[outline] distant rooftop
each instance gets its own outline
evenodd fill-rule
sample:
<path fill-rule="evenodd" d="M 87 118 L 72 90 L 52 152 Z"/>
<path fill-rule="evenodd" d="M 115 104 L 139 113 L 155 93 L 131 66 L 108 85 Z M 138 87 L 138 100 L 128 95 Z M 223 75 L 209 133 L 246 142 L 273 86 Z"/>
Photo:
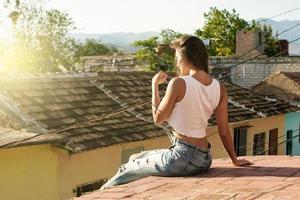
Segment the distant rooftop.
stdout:
<path fill-rule="evenodd" d="M 120 199 L 155 199 L 190 200 L 195 199 L 199 200 L 205 199 L 210 200 L 225 199 L 246 200 L 259 199 L 263 200 L 299 199 L 300 195 L 300 156 L 252 156 L 247 157 L 243 157 L 255 163 L 255 165 L 244 167 L 236 167 L 231 165 L 229 159 L 215 159 L 211 168 L 208 172 L 202 175 L 187 177 L 160 177 L 152 176 L 126 184 L 113 187 L 103 191 L 96 191 L 91 193 L 74 199 L 79 200 Z"/>
<path fill-rule="evenodd" d="M 277 72 L 272 74 L 256 85 L 255 84 L 252 88 L 253 90 L 261 95 L 264 95 L 269 97 L 272 98 L 280 99 L 291 103 L 292 104 L 299 105 L 300 107 L 300 72 L 289 72 L 279 71 Z"/>
<path fill-rule="evenodd" d="M 281 72 L 283 73 L 292 80 L 299 85 L 300 85 L 300 72 Z"/>

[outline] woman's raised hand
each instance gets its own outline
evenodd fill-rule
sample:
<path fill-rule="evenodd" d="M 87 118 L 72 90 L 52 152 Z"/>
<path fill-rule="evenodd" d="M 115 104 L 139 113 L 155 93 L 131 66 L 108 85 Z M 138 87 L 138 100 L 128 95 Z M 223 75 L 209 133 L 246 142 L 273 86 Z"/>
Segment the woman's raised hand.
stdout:
<path fill-rule="evenodd" d="M 152 84 L 158 84 L 158 85 L 163 83 L 166 82 L 168 76 L 165 72 L 161 71 L 158 72 L 158 73 L 153 76 L 152 80 Z"/>

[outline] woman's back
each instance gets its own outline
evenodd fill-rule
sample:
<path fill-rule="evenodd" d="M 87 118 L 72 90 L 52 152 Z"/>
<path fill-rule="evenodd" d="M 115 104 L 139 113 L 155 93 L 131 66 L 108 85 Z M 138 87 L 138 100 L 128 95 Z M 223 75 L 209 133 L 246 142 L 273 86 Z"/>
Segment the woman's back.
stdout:
<path fill-rule="evenodd" d="M 179 76 L 185 81 L 185 93 L 183 97 L 180 101 L 176 103 L 174 108 L 168 120 L 167 120 L 176 132 L 188 137 L 199 138 L 204 138 L 206 135 L 206 129 L 208 121 L 216 107 L 218 106 L 220 98 L 220 84 L 216 79 L 212 79 L 211 83 L 208 85 L 204 84 L 191 75 L 186 75 L 184 76 Z"/>

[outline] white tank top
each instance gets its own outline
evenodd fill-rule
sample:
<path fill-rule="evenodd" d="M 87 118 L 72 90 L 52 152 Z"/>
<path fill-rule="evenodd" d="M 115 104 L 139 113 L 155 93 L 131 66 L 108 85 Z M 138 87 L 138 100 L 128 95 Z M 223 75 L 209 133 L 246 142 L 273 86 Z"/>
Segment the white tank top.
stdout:
<path fill-rule="evenodd" d="M 170 116 L 167 120 L 170 126 L 177 132 L 183 135 L 190 137 L 198 138 L 202 138 L 206 136 L 206 130 L 208 123 L 209 119 L 218 105 L 220 98 L 220 84 L 215 78 L 210 85 L 206 86 L 190 75 L 180 76 L 180 77 L 185 80 L 186 86 L 186 90 L 185 94 L 183 98 L 180 102 L 176 103 L 174 108 Z"/>

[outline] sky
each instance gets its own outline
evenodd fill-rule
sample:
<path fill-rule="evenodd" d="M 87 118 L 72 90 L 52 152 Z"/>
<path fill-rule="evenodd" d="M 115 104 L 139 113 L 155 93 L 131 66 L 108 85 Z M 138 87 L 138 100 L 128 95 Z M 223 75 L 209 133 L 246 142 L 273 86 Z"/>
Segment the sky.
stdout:
<path fill-rule="evenodd" d="M 250 20 L 260 18 L 266 18 L 296 8 L 300 7 L 300 0 L 242 0 L 155 0 L 49 0 L 47 7 L 61 10 L 69 13 L 78 29 L 73 32 L 90 33 L 134 32 L 157 31 L 166 28 L 170 28 L 176 31 L 187 33 L 194 33 L 195 30 L 203 26 L 204 22 L 204 13 L 209 11 L 210 7 L 215 6 L 221 9 L 226 9 L 230 10 L 234 8 L 240 15 L 243 19 Z M 274 20 L 300 20 L 300 10 L 281 16 L 274 18 Z M 0 24 L 0 34 L 4 32 L 5 24 L 2 19 L 2 24 Z M 7 14 L 0 7 L 0 20 Z M 0 0 L 1 6 L 5 0 Z"/>

